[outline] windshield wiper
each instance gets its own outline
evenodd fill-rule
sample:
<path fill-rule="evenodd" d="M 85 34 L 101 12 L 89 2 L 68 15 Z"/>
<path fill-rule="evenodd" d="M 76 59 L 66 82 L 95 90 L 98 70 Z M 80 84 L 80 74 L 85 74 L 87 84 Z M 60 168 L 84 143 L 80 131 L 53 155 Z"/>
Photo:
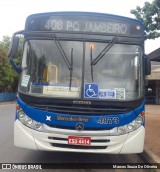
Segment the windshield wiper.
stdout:
<path fill-rule="evenodd" d="M 91 45 L 90 54 L 90 61 L 91 69 L 91 73 L 92 83 L 93 81 L 93 71 L 92 58 L 93 60 L 92 53 L 92 47 Z"/>
<path fill-rule="evenodd" d="M 67 66 L 70 71 L 70 79 L 69 86 L 69 90 L 71 90 L 72 79 L 73 67 L 73 47 L 71 50 L 71 63 L 70 63 L 68 58 L 63 49 L 61 44 L 60 43 L 60 42 L 57 36 L 56 35 L 55 33 L 53 36 L 52 34 L 52 37 L 54 40 L 57 47 L 65 62 Z"/>
<path fill-rule="evenodd" d="M 72 68 L 67 56 L 64 51 L 57 36 L 56 35 L 55 33 L 54 35 L 52 35 L 53 40 L 54 39 L 56 45 L 64 60 L 69 70 L 72 70 Z"/>
<path fill-rule="evenodd" d="M 71 50 L 71 66 L 70 73 L 70 77 L 69 90 L 71 90 L 72 79 L 73 67 L 73 47 Z"/>
<path fill-rule="evenodd" d="M 114 45 L 118 38 L 116 36 L 114 37 L 113 38 L 109 43 L 108 45 L 107 43 L 107 45 L 98 55 L 93 61 L 92 59 L 91 65 L 92 66 L 92 65 L 96 65 L 101 58 L 108 52 L 110 48 Z M 92 67 L 91 67 L 91 68 L 92 68 Z"/>

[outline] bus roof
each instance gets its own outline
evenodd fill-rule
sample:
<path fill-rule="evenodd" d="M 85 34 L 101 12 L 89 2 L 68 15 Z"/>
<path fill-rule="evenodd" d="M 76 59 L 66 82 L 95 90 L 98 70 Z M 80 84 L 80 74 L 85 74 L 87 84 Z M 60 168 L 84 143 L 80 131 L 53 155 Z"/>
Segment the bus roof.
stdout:
<path fill-rule="evenodd" d="M 72 11 L 61 11 L 57 12 L 52 12 L 38 13 L 32 14 L 27 17 L 26 22 L 29 18 L 36 17 L 45 16 L 60 15 L 76 15 L 74 14 L 81 15 L 95 16 L 104 17 L 110 17 L 112 18 L 124 20 L 132 22 L 136 22 L 140 24 L 142 26 L 144 26 L 142 22 L 139 20 L 131 18 L 124 16 L 112 14 L 106 13 L 92 12 L 88 12 Z"/>

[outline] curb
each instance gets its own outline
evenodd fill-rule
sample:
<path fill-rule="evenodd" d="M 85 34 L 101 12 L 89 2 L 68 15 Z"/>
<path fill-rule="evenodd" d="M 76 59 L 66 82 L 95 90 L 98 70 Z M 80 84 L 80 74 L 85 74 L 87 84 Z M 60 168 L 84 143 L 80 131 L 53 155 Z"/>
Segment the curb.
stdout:
<path fill-rule="evenodd" d="M 159 163 L 160 165 L 160 157 L 159 157 L 156 155 L 150 150 L 149 149 L 147 146 L 144 146 L 144 152 L 141 154 L 140 155 L 143 160 L 148 163 Z"/>

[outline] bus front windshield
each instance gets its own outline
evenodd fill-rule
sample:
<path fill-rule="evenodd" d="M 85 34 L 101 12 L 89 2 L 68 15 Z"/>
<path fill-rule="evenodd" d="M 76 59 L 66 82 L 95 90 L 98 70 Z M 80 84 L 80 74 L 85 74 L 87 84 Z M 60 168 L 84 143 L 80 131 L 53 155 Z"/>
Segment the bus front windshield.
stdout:
<path fill-rule="evenodd" d="M 22 72 L 19 84 L 19 91 L 25 94 L 35 96 L 55 98 L 65 98 L 101 100 L 133 100 L 141 98 L 144 94 L 143 85 L 142 50 L 140 46 L 136 45 L 120 44 L 115 42 L 104 54 L 104 50 L 108 47 L 110 43 L 94 42 L 68 41 L 63 40 L 26 40 L 25 42 L 22 63 Z"/>

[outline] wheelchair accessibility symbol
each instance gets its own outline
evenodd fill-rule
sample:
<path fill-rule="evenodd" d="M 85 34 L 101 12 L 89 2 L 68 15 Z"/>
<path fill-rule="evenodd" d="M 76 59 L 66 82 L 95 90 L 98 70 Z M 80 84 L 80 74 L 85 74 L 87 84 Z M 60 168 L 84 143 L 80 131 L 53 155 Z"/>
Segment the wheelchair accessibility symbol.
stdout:
<path fill-rule="evenodd" d="M 98 93 L 99 95 L 98 91 L 99 89 L 97 84 L 85 84 L 84 87 L 84 97 L 87 98 L 98 98 Z"/>

